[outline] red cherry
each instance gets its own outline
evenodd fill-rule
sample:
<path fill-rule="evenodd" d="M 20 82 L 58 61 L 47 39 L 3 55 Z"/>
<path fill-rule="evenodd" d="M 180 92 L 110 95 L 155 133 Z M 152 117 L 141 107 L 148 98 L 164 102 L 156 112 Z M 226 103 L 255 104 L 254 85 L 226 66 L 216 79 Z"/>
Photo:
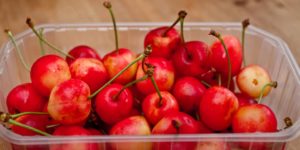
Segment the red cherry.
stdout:
<path fill-rule="evenodd" d="M 191 42 L 187 42 L 182 45 L 178 46 L 175 51 L 172 58 L 174 66 L 178 75 L 197 76 L 199 76 L 207 72 L 209 69 L 206 63 L 207 63 L 208 49 L 208 45 L 205 43 L 201 41 L 189 41 Z"/>
<path fill-rule="evenodd" d="M 178 79 L 175 84 L 172 92 L 174 96 L 178 102 L 180 107 L 183 111 L 187 113 L 191 113 L 197 110 L 199 105 L 199 103 L 205 90 L 206 90 L 205 86 L 199 81 L 195 78 L 191 77 L 183 77 L 179 79 Z"/>
<path fill-rule="evenodd" d="M 109 78 L 111 78 L 115 76 L 117 74 L 124 68 L 129 64 L 136 58 L 136 54 L 129 50 L 130 49 L 121 48 L 120 49 L 113 51 L 105 55 L 103 59 L 103 63 L 109 75 Z M 133 80 L 136 74 L 137 66 L 137 64 L 134 64 L 126 70 L 122 75 L 117 78 L 116 79 L 114 82 L 115 83 L 125 84 Z"/>
<path fill-rule="evenodd" d="M 101 119 L 106 123 L 110 125 L 112 125 L 128 117 L 132 111 L 133 107 L 133 97 L 131 91 L 128 89 L 123 90 L 118 96 L 119 91 L 123 88 L 123 86 L 119 84 L 111 84 L 105 88 L 96 96 L 95 103 L 95 110 Z"/>
<path fill-rule="evenodd" d="M 45 55 L 36 60 L 32 66 L 30 74 L 31 80 L 33 85 L 36 90 L 44 96 L 49 96 L 52 89 L 52 88 L 58 84 L 71 78 L 71 76 L 67 62 L 62 58 L 56 55 Z"/>
<path fill-rule="evenodd" d="M 92 94 L 94 92 L 102 86 L 109 80 L 107 71 L 101 61 L 98 60 L 93 58 L 77 58 L 70 66 L 70 71 L 73 79 L 74 78 L 79 79 L 85 82 L 89 85 Z"/>
<path fill-rule="evenodd" d="M 46 132 L 46 128 L 48 121 L 48 115 L 25 115 L 21 116 L 14 120 L 17 122 L 22 123 L 26 125 L 40 130 Z M 13 125 L 11 125 L 11 127 L 12 131 L 18 134 L 22 135 L 31 136 L 35 135 L 39 135 L 39 134 L 35 132 L 24 128 L 19 126 Z"/>
<path fill-rule="evenodd" d="M 227 77 L 228 75 L 228 63 L 225 51 L 223 46 L 219 39 L 210 46 L 208 57 L 208 62 L 212 68 L 213 68 L 218 72 L 220 72 L 223 76 Z M 226 35 L 228 36 L 223 36 L 223 39 L 226 46 L 228 50 L 228 52 L 231 62 L 231 76 L 233 76 L 237 75 L 240 70 L 242 62 L 243 57 L 242 52 L 242 48 L 240 42 L 236 37 L 231 35 Z"/>
<path fill-rule="evenodd" d="M 173 95 L 166 91 L 161 91 L 161 94 L 162 98 L 161 100 L 156 92 L 148 95 L 143 101 L 142 105 L 142 109 L 145 116 L 145 117 L 150 124 L 154 125 L 162 118 L 167 114 L 171 112 L 175 112 L 179 111 L 179 107 L 177 102 Z"/>
<path fill-rule="evenodd" d="M 54 131 L 53 135 L 56 136 L 87 136 L 92 135 L 90 131 L 82 127 L 78 126 L 60 126 Z M 75 140 L 73 143 L 57 144 L 51 144 L 50 146 L 50 150 L 69 150 L 73 149 L 88 150 L 98 150 L 98 145 L 95 143 L 77 143 Z"/>
<path fill-rule="evenodd" d="M 232 119 L 233 115 L 238 108 L 238 100 L 234 94 L 229 90 L 227 88 L 215 86 L 206 90 L 200 102 L 199 109 L 199 114 L 201 119 L 206 126 L 215 131 L 221 131 L 227 129 L 231 124 Z"/>
<path fill-rule="evenodd" d="M 158 86 L 159 90 L 164 91 L 170 91 L 173 85 L 175 76 L 174 72 L 174 68 L 171 61 L 168 61 L 167 59 L 160 57 L 150 57 L 146 59 L 145 63 L 148 63 L 154 66 L 154 72 L 153 76 Z M 146 80 L 139 82 L 136 85 L 137 88 L 142 94 L 147 95 L 155 92 L 155 89 L 151 81 L 151 79 L 146 79 Z M 136 79 L 139 79 L 146 75 L 145 74 L 142 67 L 142 63 L 140 63 L 137 70 Z"/>
<path fill-rule="evenodd" d="M 47 108 L 50 115 L 54 120 L 58 121 L 62 124 L 80 124 L 86 121 L 86 120 L 89 115 L 91 108 L 91 100 L 87 98 L 90 94 L 90 90 L 87 84 L 84 82 L 80 80 L 76 79 L 70 79 L 55 86 L 51 92 L 48 104 L 48 108 Z"/>
<path fill-rule="evenodd" d="M 43 97 L 34 89 L 32 84 L 30 83 L 23 83 L 25 84 L 21 84 L 13 88 L 9 93 L 7 97 L 7 102 L 6 100 L 8 110 L 10 114 L 13 114 L 23 112 L 38 112 L 42 111 L 44 107 L 47 102 L 47 100 Z"/>
<path fill-rule="evenodd" d="M 73 57 L 74 58 L 66 57 L 66 60 L 69 65 L 78 58 L 94 58 L 100 60 L 101 60 L 101 59 L 97 52 L 92 48 L 86 45 L 81 45 L 77 46 L 72 49 L 68 52 L 69 55 Z"/>
<path fill-rule="evenodd" d="M 147 33 L 147 34 L 144 41 L 144 47 L 151 45 L 152 47 L 152 52 L 150 56 L 162 57 L 169 58 L 178 44 L 180 43 L 180 36 L 178 32 L 174 28 L 168 29 L 170 28 L 168 27 L 161 27 L 154 29 Z M 169 31 L 167 32 L 166 31 L 169 29 Z M 164 36 L 165 31 L 166 33 Z"/>

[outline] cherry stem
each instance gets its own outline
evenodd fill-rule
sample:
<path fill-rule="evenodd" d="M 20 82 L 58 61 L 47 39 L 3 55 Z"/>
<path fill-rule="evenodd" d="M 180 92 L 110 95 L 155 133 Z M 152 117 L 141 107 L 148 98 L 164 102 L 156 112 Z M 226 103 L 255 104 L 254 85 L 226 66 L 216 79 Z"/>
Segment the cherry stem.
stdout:
<path fill-rule="evenodd" d="M 181 125 L 178 121 L 174 120 L 171 121 L 171 122 L 174 128 L 175 127 L 177 131 L 177 133 L 179 133 L 179 129 Z"/>
<path fill-rule="evenodd" d="M 60 124 L 54 124 L 52 125 L 47 125 L 46 127 L 47 129 L 56 127 L 62 125 Z"/>
<path fill-rule="evenodd" d="M 180 20 L 180 24 L 181 36 L 181 41 L 183 45 L 185 43 L 184 36 L 184 20 L 187 14 L 185 11 L 180 11 L 178 15 L 179 15 Z"/>
<path fill-rule="evenodd" d="M 23 113 L 13 114 L 9 116 L 13 119 L 14 119 L 24 115 L 47 115 L 50 113 L 44 112 L 21 112 Z"/>
<path fill-rule="evenodd" d="M 179 10 L 178 17 L 173 24 L 169 27 L 168 27 L 167 31 L 166 29 L 165 32 L 161 35 L 164 37 L 166 37 L 168 32 L 182 19 L 184 19 L 187 14 L 186 11 L 182 10 L 180 12 Z"/>
<path fill-rule="evenodd" d="M 9 119 L 8 122 L 10 124 L 18 126 L 32 131 L 45 136 L 50 136 L 52 135 L 45 132 L 30 126 L 24 124 L 16 121 L 12 119 Z"/>
<path fill-rule="evenodd" d="M 150 77 L 152 84 L 153 84 L 156 91 L 159 97 L 160 101 L 161 104 L 162 97 L 160 91 L 156 82 L 153 76 Z"/>
<path fill-rule="evenodd" d="M 139 82 L 146 80 L 148 77 L 147 73 L 146 75 L 138 79 L 126 84 L 126 85 L 122 87 L 122 89 L 112 98 L 114 99 L 118 98 L 121 93 L 127 88 Z"/>
<path fill-rule="evenodd" d="M 286 125 L 287 126 L 283 129 L 286 129 L 292 126 L 293 124 L 293 122 L 290 117 L 286 117 L 285 116 L 284 121 Z"/>
<path fill-rule="evenodd" d="M 89 96 L 88 98 L 91 99 L 96 96 L 96 95 L 110 84 L 117 78 L 121 75 L 129 68 L 140 60 L 146 58 L 144 57 L 148 57 L 152 51 L 151 47 L 149 45 L 149 47 L 147 46 L 144 52 L 129 64 L 125 67 L 113 77 L 101 87 Z"/>
<path fill-rule="evenodd" d="M 43 43 L 40 39 L 39 42 L 41 50 L 41 54 L 42 56 L 45 55 L 45 51 Z M 39 35 L 42 37 L 40 38 L 44 38 L 43 35 L 44 28 L 41 28 L 39 31 Z"/>
<path fill-rule="evenodd" d="M 245 47 L 244 49 L 245 41 L 245 33 L 246 29 L 250 24 L 250 23 L 249 19 L 244 19 L 246 20 L 242 21 L 242 48 L 243 58 L 243 62 L 244 66 L 246 66 L 245 53 L 245 49 L 244 51 Z"/>
<path fill-rule="evenodd" d="M 260 104 L 262 100 L 263 95 L 264 97 L 264 92 L 267 87 L 269 86 L 275 88 L 276 88 L 278 83 L 276 81 L 268 83 L 263 86 L 261 91 L 260 92 L 258 103 Z"/>
<path fill-rule="evenodd" d="M 201 83 L 205 85 L 206 87 L 210 88 L 212 86 L 210 84 L 203 80 L 201 80 Z"/>
<path fill-rule="evenodd" d="M 54 50 L 61 54 L 70 58 L 75 59 L 74 57 L 64 52 L 50 43 L 45 39 L 41 37 L 37 30 L 34 28 L 34 25 L 30 18 L 27 18 L 26 22 L 29 27 L 31 28 L 33 32 L 39 39 L 41 41 L 50 47 Z"/>
<path fill-rule="evenodd" d="M 119 48 L 118 40 L 118 36 L 116 22 L 114 14 L 112 10 L 112 6 L 110 2 L 108 1 L 106 1 L 103 3 L 104 7 L 108 9 L 111 16 L 114 28 L 115 42 L 116 50 L 120 49 Z"/>
<path fill-rule="evenodd" d="M 28 65 L 25 61 L 20 49 L 16 42 L 16 41 L 12 33 L 9 29 L 5 29 L 5 31 L 12 42 L 12 43 L 14 46 L 16 50 L 20 60 L 21 60 L 21 62 L 27 71 L 30 72 L 30 69 Z"/>
<path fill-rule="evenodd" d="M 211 35 L 219 39 L 225 50 L 226 55 L 227 59 L 228 69 L 228 73 L 227 88 L 231 87 L 230 86 L 231 78 L 231 66 L 232 68 L 231 64 L 231 60 L 230 59 L 228 50 L 220 33 L 218 33 L 214 30 L 211 30 L 209 34 L 210 35 Z"/>
<path fill-rule="evenodd" d="M 217 75 L 218 81 L 218 86 L 221 86 L 222 85 L 221 74 L 219 74 Z"/>
<path fill-rule="evenodd" d="M 51 136 L 51 135 L 45 132 L 40 130 L 24 124 L 16 121 L 12 119 L 12 116 L 14 116 L 7 113 L 5 113 L 0 111 L 0 122 L 3 123 L 7 123 L 21 127 L 32 131 L 45 136 Z"/>

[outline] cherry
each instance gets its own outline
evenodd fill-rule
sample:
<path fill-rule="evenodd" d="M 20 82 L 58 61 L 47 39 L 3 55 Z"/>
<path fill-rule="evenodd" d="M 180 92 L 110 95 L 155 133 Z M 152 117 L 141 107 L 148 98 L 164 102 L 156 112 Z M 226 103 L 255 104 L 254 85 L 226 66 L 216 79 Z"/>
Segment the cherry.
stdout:
<path fill-rule="evenodd" d="M 162 57 L 149 57 L 145 60 L 145 64 L 152 64 L 150 65 L 154 66 L 154 72 L 153 77 L 158 86 L 159 90 L 164 91 L 170 91 L 174 83 L 175 74 L 174 72 L 174 68 L 171 61 L 168 60 Z M 139 92 L 140 92 L 145 95 L 151 94 L 151 93 L 155 92 L 155 88 L 150 78 L 147 78 L 149 79 L 137 83 L 136 86 Z M 137 70 L 136 79 L 138 79 L 144 76 L 145 76 L 145 74 L 144 69 L 148 67 L 143 68 L 143 63 L 140 63 Z"/>
<path fill-rule="evenodd" d="M 115 50 L 107 54 L 103 57 L 103 63 L 105 67 L 106 68 L 110 78 L 114 77 L 115 76 L 124 68 L 131 62 L 136 58 L 136 54 L 131 51 L 131 50 L 124 48 L 119 48 L 118 39 L 118 37 L 116 25 L 115 18 L 112 11 L 112 6 L 110 2 L 106 1 L 103 4 L 109 11 L 111 15 L 113 21 L 114 29 L 115 36 L 116 48 Z M 116 78 L 114 82 L 117 83 L 124 84 L 129 82 L 133 80 L 136 74 L 137 66 L 137 64 L 132 64 L 130 67 L 117 78 Z"/>
<path fill-rule="evenodd" d="M 209 70 L 207 63 L 208 48 L 207 44 L 201 41 L 191 41 L 183 44 L 177 47 L 174 53 L 172 58 L 175 69 L 176 67 L 176 72 L 181 76 L 185 75 L 192 76 L 199 76 L 205 73 Z"/>
<path fill-rule="evenodd" d="M 92 48 L 86 45 L 81 45 L 77 46 L 71 49 L 68 53 L 69 55 L 73 57 L 74 58 L 66 57 L 66 60 L 69 65 L 73 63 L 72 62 L 78 58 L 94 58 L 100 60 L 101 60 L 101 59 L 97 52 Z"/>
<path fill-rule="evenodd" d="M 23 112 L 38 112 L 42 111 L 44 107 L 47 102 L 47 100 L 38 93 L 34 88 L 32 84 L 33 83 L 24 83 L 19 85 L 18 85 L 11 90 L 8 94 L 6 102 L 9 113 L 12 114 Z"/>
<path fill-rule="evenodd" d="M 32 83 L 34 87 L 41 95 L 45 96 L 49 96 L 50 93 L 53 87 L 58 84 L 71 78 L 71 74 L 67 62 L 62 58 L 56 55 L 45 55 L 36 60 L 32 66 L 31 69 L 30 75 Z"/>
<path fill-rule="evenodd" d="M 240 93 L 235 93 L 235 95 L 238 99 L 239 103 L 239 107 L 245 106 L 246 105 L 257 104 L 257 101 L 254 99 L 244 94 Z"/>
<path fill-rule="evenodd" d="M 236 37 L 231 35 L 227 35 L 223 37 L 218 33 L 213 30 L 211 30 L 210 35 L 212 35 L 218 38 L 218 40 L 213 43 L 210 48 L 208 54 L 208 62 L 212 68 L 213 68 L 224 76 L 228 78 L 228 82 L 227 85 L 229 88 L 230 84 L 231 77 L 237 75 L 240 70 L 242 62 L 242 49 L 241 45 L 239 41 Z"/>
<path fill-rule="evenodd" d="M 88 136 L 93 134 L 88 130 L 80 126 L 76 126 L 74 125 L 72 126 L 61 126 L 56 129 L 53 134 L 55 136 Z M 56 144 L 51 144 L 50 146 L 50 150 L 69 150 L 73 149 L 88 150 L 96 150 L 98 149 L 98 145 L 95 143 L 77 143 L 75 140 L 74 143 Z"/>
<path fill-rule="evenodd" d="M 144 45 L 145 47 L 149 45 L 151 45 L 153 49 L 153 53 L 150 55 L 153 56 L 160 57 L 169 58 L 177 46 L 180 42 L 180 36 L 179 34 L 174 27 L 180 20 L 180 19 L 185 17 L 188 14 L 184 11 L 180 11 L 178 14 L 178 19 L 169 27 L 162 27 L 156 28 L 148 32 L 145 37 L 144 41 Z"/>
<path fill-rule="evenodd" d="M 109 135 L 145 135 L 143 136 L 149 135 L 151 134 L 151 130 L 149 125 L 146 120 L 143 116 L 131 116 L 117 123 L 113 126 L 109 132 Z M 113 142 L 110 144 L 113 149 L 123 150 L 134 149 L 138 150 L 139 149 L 151 150 L 152 148 L 152 143 L 150 142 Z"/>
<path fill-rule="evenodd" d="M 37 115 L 29 114 L 27 115 L 23 115 L 14 120 L 15 121 L 26 125 L 42 131 L 46 132 L 46 128 L 48 121 L 48 115 Z M 21 135 L 31 136 L 35 135 L 39 135 L 39 133 L 33 131 L 20 126 L 15 125 L 11 125 L 10 127 L 12 130 L 14 132 Z"/>
<path fill-rule="evenodd" d="M 110 125 L 112 125 L 124 119 L 129 116 L 133 108 L 133 97 L 131 91 L 127 89 L 122 90 L 123 86 L 115 83 L 110 85 L 105 88 L 96 96 L 95 103 L 95 110 L 101 119 L 106 123 Z M 118 92 L 121 91 L 120 93 Z"/>
<path fill-rule="evenodd" d="M 77 59 L 73 61 L 73 62 L 70 66 L 70 70 L 72 78 L 80 79 L 81 80 L 85 82 L 89 85 L 91 92 L 94 92 L 106 83 L 109 79 L 108 74 L 104 66 L 100 60 L 93 58 L 77 58 Z"/>
<path fill-rule="evenodd" d="M 184 113 L 180 112 L 173 112 L 167 114 L 154 126 L 152 130 L 152 134 L 196 134 L 200 132 L 200 129 L 197 121 L 190 116 Z M 154 149 L 186 149 L 186 150 L 195 148 L 197 143 L 195 142 L 159 142 L 154 144 Z"/>
<path fill-rule="evenodd" d="M 237 76 L 236 81 L 239 88 L 242 93 L 249 96 L 253 98 L 259 98 L 260 94 L 262 96 L 262 97 L 268 95 L 271 90 L 271 87 L 275 87 L 278 85 L 274 82 L 272 82 L 271 78 L 267 71 L 262 67 L 258 65 L 254 64 L 252 64 L 243 68 Z M 262 95 L 261 94 L 261 92 L 264 87 L 264 89 Z"/>
<path fill-rule="evenodd" d="M 217 86 L 213 86 L 205 91 L 199 106 L 199 115 L 204 124 L 211 129 L 215 131 L 221 131 L 227 129 L 231 124 L 232 119 L 233 115 L 238 108 L 238 100 L 234 94 L 229 90 L 226 88 Z"/>
<path fill-rule="evenodd" d="M 187 113 L 192 113 L 196 111 L 198 109 L 199 103 L 201 99 L 203 94 L 206 89 L 205 87 L 200 81 L 193 77 L 190 77 L 186 76 L 188 77 L 183 77 L 178 79 L 175 83 L 172 93 L 176 99 L 180 106 L 181 110 Z"/>
<path fill-rule="evenodd" d="M 174 96 L 169 93 L 170 92 L 165 91 L 161 91 L 159 96 L 156 92 L 148 95 L 143 101 L 142 105 L 142 109 L 145 116 L 145 117 L 150 124 L 154 125 L 162 118 L 167 114 L 172 112 L 176 112 L 179 111 L 179 106 Z"/>
<path fill-rule="evenodd" d="M 84 82 L 80 80 L 76 79 L 71 79 L 66 81 L 65 81 L 55 86 L 51 92 L 48 104 L 48 108 L 47 108 L 49 113 L 52 118 L 62 124 L 70 125 L 73 124 L 80 124 L 86 121 L 86 120 L 89 115 L 91 108 L 91 101 L 87 98 L 90 94 L 90 90 L 87 84 Z"/>

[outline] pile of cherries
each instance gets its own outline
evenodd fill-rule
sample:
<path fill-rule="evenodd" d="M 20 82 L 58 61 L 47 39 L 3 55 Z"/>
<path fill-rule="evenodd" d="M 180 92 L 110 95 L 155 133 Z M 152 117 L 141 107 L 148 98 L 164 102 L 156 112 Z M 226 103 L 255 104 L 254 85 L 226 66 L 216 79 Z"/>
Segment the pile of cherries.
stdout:
<path fill-rule="evenodd" d="M 9 113 L 0 112 L 1 123 L 9 124 L 7 127 L 17 134 L 29 136 L 38 135 L 50 136 L 99 135 L 148 135 L 181 134 L 222 133 L 278 132 L 276 116 L 268 106 L 261 104 L 262 98 L 268 95 L 272 87 L 276 87 L 277 83 L 271 79 L 267 71 L 259 65 L 254 64 L 246 65 L 243 54 L 245 30 L 249 23 L 249 19 L 242 22 L 242 43 L 234 35 L 222 35 L 213 30 L 209 34 L 216 37 L 216 41 L 210 45 L 199 40 L 185 41 L 183 30 L 184 17 L 188 14 L 184 11 L 180 11 L 178 18 L 171 27 L 164 26 L 152 30 L 145 36 L 143 53 L 137 54 L 126 48 L 119 48 L 115 21 L 114 22 L 116 49 L 101 58 L 96 50 L 88 46 L 82 45 L 76 46 L 67 53 L 60 50 L 42 37 L 42 32 L 36 30 L 32 21 L 27 18 L 27 23 L 40 40 L 43 45 L 47 45 L 65 56 L 50 54 L 46 54 L 37 59 L 29 69 L 31 82 L 18 85 L 9 92 L 7 98 L 7 106 Z M 155 143 L 138 143 L 122 145 L 114 143 L 106 146 L 113 149 L 125 147 L 132 149 L 171 149 L 202 149 L 209 148 L 230 149 L 229 145 L 224 142 L 214 143 L 205 143 L 181 142 L 177 143 L 163 142 Z M 75 144 L 50 145 L 51 150 L 71 149 L 80 148 L 84 150 L 99 149 L 100 145 L 89 143 Z M 108 9 L 113 18 L 112 8 L 110 2 L 104 2 L 104 6 Z M 181 25 L 180 32 L 176 30 L 175 26 L 179 21 Z M 248 143 L 240 143 L 240 147 L 248 148 Z M 257 148 L 264 148 L 265 144 L 256 144 Z M 15 42 L 10 31 L 6 30 L 10 38 Z M 26 63 L 22 61 L 26 67 Z"/>

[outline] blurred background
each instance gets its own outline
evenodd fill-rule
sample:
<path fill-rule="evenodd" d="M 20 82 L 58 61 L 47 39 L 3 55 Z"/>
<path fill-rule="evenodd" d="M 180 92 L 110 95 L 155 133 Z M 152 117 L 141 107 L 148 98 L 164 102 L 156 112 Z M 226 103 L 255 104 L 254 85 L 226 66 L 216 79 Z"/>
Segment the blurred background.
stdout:
<path fill-rule="evenodd" d="M 187 22 L 239 22 L 246 18 L 250 19 L 251 24 L 267 31 L 283 39 L 289 46 L 299 65 L 300 62 L 300 44 L 299 40 L 300 30 L 300 0 L 111 0 L 116 17 L 117 22 L 171 22 L 176 19 L 178 11 L 182 9 L 188 11 Z M 103 0 L 0 0 L 0 31 L 9 28 L 15 35 L 29 28 L 25 23 L 26 17 L 31 17 L 36 24 L 57 23 L 93 23 L 110 22 L 111 19 L 107 11 L 102 5 Z M 288 144 L 296 149 L 300 149 L 300 138 Z M 8 40 L 4 32 L 0 32 L 0 45 Z"/>

